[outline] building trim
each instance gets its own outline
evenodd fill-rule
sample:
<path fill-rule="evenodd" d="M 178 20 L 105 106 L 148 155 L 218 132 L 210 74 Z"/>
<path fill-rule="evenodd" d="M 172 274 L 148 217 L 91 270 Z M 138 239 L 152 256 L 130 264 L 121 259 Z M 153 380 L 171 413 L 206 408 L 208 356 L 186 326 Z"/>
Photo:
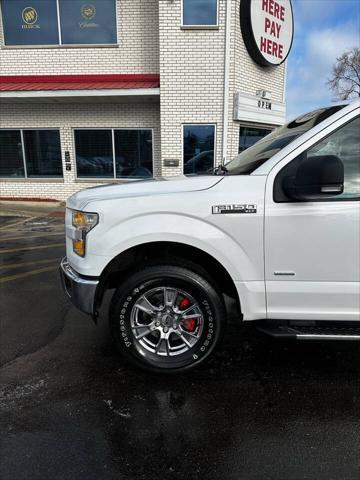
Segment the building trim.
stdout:
<path fill-rule="evenodd" d="M 90 97 L 112 97 L 147 96 L 160 97 L 160 88 L 139 88 L 137 89 L 115 89 L 93 90 L 55 90 L 51 91 L 47 90 L 39 91 L 12 91 L 0 92 L 0 99 L 10 99 L 45 98 L 55 98 Z"/>
<path fill-rule="evenodd" d="M 232 0 L 227 0 L 226 17 L 226 25 L 224 56 L 224 97 L 223 120 L 223 128 L 222 151 L 222 157 L 221 161 L 224 165 L 226 162 L 228 141 L 229 111 L 229 93 L 230 79 L 231 45 L 231 26 Z"/>

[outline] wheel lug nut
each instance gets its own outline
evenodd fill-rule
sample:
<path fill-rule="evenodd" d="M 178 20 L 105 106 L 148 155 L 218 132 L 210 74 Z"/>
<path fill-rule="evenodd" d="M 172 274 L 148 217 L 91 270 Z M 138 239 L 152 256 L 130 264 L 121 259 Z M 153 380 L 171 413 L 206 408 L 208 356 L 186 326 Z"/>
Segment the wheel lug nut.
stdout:
<path fill-rule="evenodd" d="M 166 327 L 163 329 L 164 333 L 167 333 L 168 332 L 168 328 Z"/>
<path fill-rule="evenodd" d="M 155 324 L 156 326 L 160 326 L 160 322 L 156 322 Z"/>

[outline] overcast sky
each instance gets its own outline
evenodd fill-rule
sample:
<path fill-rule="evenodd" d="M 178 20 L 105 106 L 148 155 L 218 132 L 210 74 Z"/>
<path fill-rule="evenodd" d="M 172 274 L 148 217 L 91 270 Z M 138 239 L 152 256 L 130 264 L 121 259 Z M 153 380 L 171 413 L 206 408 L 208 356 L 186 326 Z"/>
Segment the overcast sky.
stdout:
<path fill-rule="evenodd" d="M 360 0 L 292 0 L 295 25 L 295 32 L 292 50 L 288 58 L 287 87 L 287 117 L 291 118 L 299 114 L 330 103 L 334 98 L 326 83 L 331 74 L 332 65 L 341 53 L 355 46 L 360 46 Z"/>

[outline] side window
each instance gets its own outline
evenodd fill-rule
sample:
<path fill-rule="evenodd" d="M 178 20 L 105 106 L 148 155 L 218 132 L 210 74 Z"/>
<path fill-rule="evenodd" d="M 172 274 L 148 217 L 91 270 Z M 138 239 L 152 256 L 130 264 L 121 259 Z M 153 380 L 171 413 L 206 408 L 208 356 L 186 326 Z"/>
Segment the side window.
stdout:
<path fill-rule="evenodd" d="M 333 198 L 360 198 L 360 117 L 357 118 L 348 123 L 314 146 L 307 151 L 307 156 L 310 157 L 321 155 L 334 155 L 342 160 L 344 167 L 344 193 Z"/>
<path fill-rule="evenodd" d="M 299 166 L 304 159 L 324 155 L 332 155 L 336 156 L 342 161 L 344 168 L 344 189 L 343 193 L 326 200 L 329 201 L 360 199 L 360 141 L 359 137 L 360 127 L 360 116 L 356 118 L 347 123 L 325 138 L 301 154 L 280 171 L 275 180 L 273 193 L 275 202 L 287 202 L 291 201 L 286 195 L 282 188 L 282 183 L 285 177 L 290 177 L 295 176 Z"/>

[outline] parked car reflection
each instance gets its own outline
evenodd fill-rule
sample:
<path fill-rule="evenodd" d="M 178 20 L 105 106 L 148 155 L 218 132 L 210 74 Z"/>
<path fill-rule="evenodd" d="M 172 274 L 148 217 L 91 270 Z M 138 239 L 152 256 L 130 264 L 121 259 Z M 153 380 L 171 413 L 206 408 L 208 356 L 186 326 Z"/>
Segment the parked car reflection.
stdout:
<path fill-rule="evenodd" d="M 194 156 L 190 159 L 184 164 L 184 175 L 190 175 L 194 174 L 201 175 L 211 174 L 214 168 L 214 150 L 208 150 L 200 153 Z"/>

